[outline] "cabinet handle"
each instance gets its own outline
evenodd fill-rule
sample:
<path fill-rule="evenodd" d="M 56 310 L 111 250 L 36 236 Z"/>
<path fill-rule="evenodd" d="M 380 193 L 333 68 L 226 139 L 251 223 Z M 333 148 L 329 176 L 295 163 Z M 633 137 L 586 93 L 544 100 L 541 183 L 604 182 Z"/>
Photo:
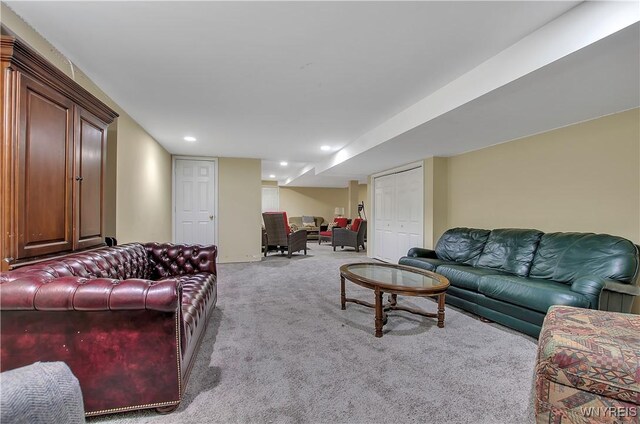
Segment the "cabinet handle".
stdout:
<path fill-rule="evenodd" d="M 76 176 L 75 180 L 77 181 L 81 181 L 79 182 L 83 181 L 83 177 L 79 176 Z"/>

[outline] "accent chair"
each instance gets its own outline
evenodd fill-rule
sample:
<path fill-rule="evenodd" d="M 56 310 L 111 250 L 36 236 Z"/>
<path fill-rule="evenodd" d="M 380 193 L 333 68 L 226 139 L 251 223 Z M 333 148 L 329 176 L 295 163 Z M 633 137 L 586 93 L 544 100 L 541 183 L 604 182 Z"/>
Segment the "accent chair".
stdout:
<path fill-rule="evenodd" d="M 279 250 L 282 254 L 287 249 L 287 255 L 290 259 L 293 252 L 297 252 L 303 250 L 305 255 L 307 254 L 307 231 L 303 229 L 292 231 L 289 225 L 286 212 L 266 212 L 262 214 L 265 226 L 266 236 L 266 244 L 264 248 L 264 256 L 267 256 L 268 251 L 273 250 Z"/>
<path fill-rule="evenodd" d="M 345 228 L 348 224 L 349 219 L 340 217 L 335 217 L 333 223 L 333 227 L 326 229 L 328 230 L 320 231 L 318 239 L 318 244 L 321 244 L 322 241 L 331 241 L 333 232 L 332 233 L 333 228 Z"/>
<path fill-rule="evenodd" d="M 356 252 L 359 252 L 360 245 L 364 249 L 366 249 L 365 244 L 365 238 L 367 226 L 367 221 L 359 218 L 353 220 L 350 228 L 333 228 L 332 241 L 333 250 L 335 251 L 337 245 L 343 248 L 346 246 L 355 248 Z"/>

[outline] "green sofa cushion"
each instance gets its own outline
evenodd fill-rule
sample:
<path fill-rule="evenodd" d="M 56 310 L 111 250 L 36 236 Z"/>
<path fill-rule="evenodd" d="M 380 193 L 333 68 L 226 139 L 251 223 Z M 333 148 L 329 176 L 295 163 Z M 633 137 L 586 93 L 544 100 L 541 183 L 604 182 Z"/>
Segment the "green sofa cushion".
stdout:
<path fill-rule="evenodd" d="M 498 229 L 492 230 L 485 245 L 484 249 L 477 262 L 477 266 L 496 269 L 520 276 L 527 276 L 539 242 L 543 234 L 541 231 L 530 229 Z"/>
<path fill-rule="evenodd" d="M 441 265 L 448 264 L 454 264 L 454 262 L 431 258 L 410 257 L 406 256 L 399 259 L 398 263 L 401 265 L 411 266 L 419 268 L 426 270 L 435 272 L 437 267 Z"/>
<path fill-rule="evenodd" d="M 474 265 L 482 252 L 490 232 L 489 230 L 465 228 L 460 227 L 447 230 L 439 239 L 435 248 L 435 251 L 439 259 L 447 261 L 469 264 Z"/>
<path fill-rule="evenodd" d="M 479 282 L 478 291 L 488 297 L 496 299 L 531 309 L 545 314 L 549 307 L 553 305 L 564 305 L 588 308 L 590 304 L 589 299 L 583 295 L 572 291 L 568 285 L 552 281 L 513 276 L 482 276 Z"/>
<path fill-rule="evenodd" d="M 571 283 L 578 277 L 584 275 L 594 275 L 606 279 L 615 280 L 626 283 L 630 283 L 638 266 L 638 255 L 636 246 L 628 240 L 611 235 L 587 233 L 549 233 L 543 235 L 535 255 L 529 276 L 533 278 L 547 279 L 565 283 Z"/>
<path fill-rule="evenodd" d="M 442 275 L 448 278 L 451 286 L 453 286 L 477 292 L 480 277 L 487 275 L 506 275 L 506 273 L 498 270 L 473 267 L 465 265 L 442 265 L 437 268 L 437 273 Z"/>

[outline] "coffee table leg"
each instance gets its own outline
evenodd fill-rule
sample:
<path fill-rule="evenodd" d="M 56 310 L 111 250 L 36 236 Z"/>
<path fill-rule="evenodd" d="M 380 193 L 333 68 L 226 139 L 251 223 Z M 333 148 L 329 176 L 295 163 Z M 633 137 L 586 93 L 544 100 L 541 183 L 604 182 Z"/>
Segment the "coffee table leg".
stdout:
<path fill-rule="evenodd" d="M 445 293 L 441 293 L 443 294 L 438 295 L 438 311 L 437 315 L 438 315 L 437 319 L 438 319 L 437 325 L 439 328 L 443 328 L 444 326 L 445 310 Z"/>
<path fill-rule="evenodd" d="M 346 302 L 345 283 L 345 277 L 343 276 L 341 276 L 341 309 L 344 310 L 346 309 Z"/>
<path fill-rule="evenodd" d="M 383 313 L 382 302 L 383 294 L 378 287 L 375 290 L 375 337 L 382 337 L 383 335 L 382 331 L 383 327 Z"/>

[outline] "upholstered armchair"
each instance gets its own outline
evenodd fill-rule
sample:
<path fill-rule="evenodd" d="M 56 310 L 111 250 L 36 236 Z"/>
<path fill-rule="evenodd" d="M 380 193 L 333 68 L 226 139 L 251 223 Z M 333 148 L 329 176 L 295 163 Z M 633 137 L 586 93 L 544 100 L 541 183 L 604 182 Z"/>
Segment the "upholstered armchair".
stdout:
<path fill-rule="evenodd" d="M 365 237 L 367 225 L 367 221 L 358 218 L 353 221 L 350 229 L 346 228 L 334 228 L 332 234 L 332 244 L 334 252 L 337 246 L 343 247 L 347 246 L 355 248 L 356 252 L 359 252 L 360 245 L 365 250 Z"/>
<path fill-rule="evenodd" d="M 291 231 L 288 221 L 286 212 L 266 212 L 262 214 L 265 226 L 266 234 L 266 243 L 264 249 L 264 256 L 266 257 L 269 250 L 280 250 L 282 254 L 286 248 L 289 259 L 293 252 L 297 252 L 303 250 L 305 255 L 307 254 L 307 234 L 306 230 L 302 229 L 295 231 Z"/>
<path fill-rule="evenodd" d="M 347 218 L 335 217 L 333 223 L 333 227 L 331 226 L 324 231 L 320 231 L 318 239 L 318 244 L 321 244 L 322 241 L 332 241 L 333 228 L 345 228 L 349 221 Z"/>

